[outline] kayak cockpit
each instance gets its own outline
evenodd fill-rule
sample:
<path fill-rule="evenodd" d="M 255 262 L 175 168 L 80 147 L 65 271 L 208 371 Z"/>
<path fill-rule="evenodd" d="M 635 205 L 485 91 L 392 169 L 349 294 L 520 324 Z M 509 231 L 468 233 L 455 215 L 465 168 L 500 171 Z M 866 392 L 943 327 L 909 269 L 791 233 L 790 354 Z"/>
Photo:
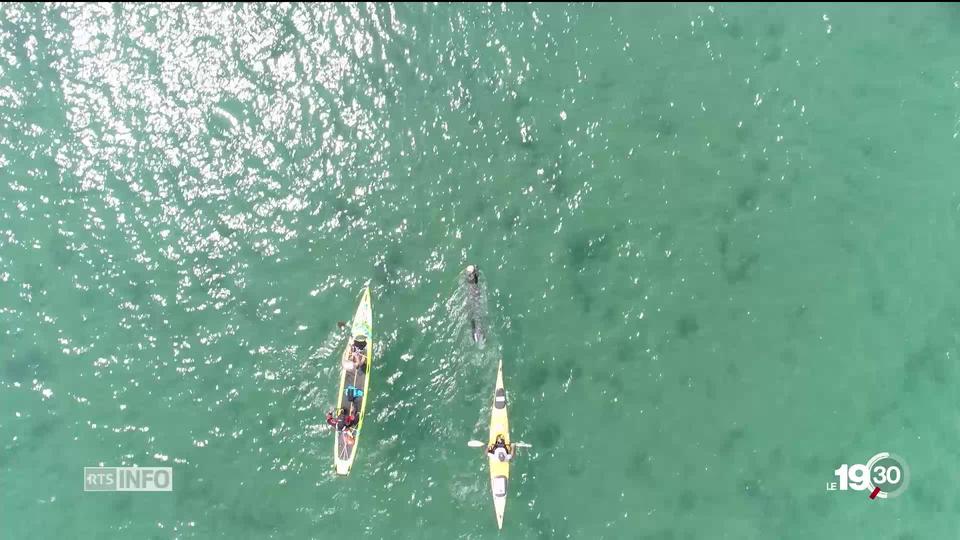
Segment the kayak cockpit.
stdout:
<path fill-rule="evenodd" d="M 505 476 L 501 475 L 493 478 L 492 481 L 492 486 L 493 496 L 499 498 L 506 497 L 507 493 L 507 488 L 508 478 Z"/>

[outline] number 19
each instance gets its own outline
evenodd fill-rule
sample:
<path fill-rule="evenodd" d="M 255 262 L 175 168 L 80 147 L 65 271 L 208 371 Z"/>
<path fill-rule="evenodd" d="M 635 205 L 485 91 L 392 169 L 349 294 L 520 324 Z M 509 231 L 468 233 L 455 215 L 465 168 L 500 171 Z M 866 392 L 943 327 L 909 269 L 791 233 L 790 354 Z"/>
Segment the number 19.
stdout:
<path fill-rule="evenodd" d="M 850 466 L 843 464 L 833 473 L 839 478 L 839 490 L 843 490 L 852 489 L 858 491 L 863 491 L 868 489 L 869 482 L 868 480 L 869 472 L 865 464 L 857 464 Z"/>

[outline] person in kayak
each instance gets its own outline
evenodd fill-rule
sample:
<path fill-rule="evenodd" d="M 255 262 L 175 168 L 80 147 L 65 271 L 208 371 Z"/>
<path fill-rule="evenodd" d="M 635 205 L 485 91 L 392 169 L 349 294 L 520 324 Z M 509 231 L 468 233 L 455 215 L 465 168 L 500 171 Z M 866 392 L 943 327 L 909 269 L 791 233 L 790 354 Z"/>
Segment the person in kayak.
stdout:
<path fill-rule="evenodd" d="M 351 357 L 355 370 L 362 371 L 365 366 L 366 354 L 366 340 L 365 336 L 357 336 L 354 341 L 351 352 Z"/>
<path fill-rule="evenodd" d="M 355 430 L 349 429 L 345 429 L 347 430 L 343 430 L 343 439 L 344 443 L 348 446 L 355 444 L 356 439 L 355 434 Z"/>
<path fill-rule="evenodd" d="M 488 446 L 487 450 L 489 455 L 497 457 L 498 460 L 502 462 L 507 462 L 511 460 L 513 455 L 510 445 L 506 443 L 502 435 L 498 435 L 493 445 Z"/>
<path fill-rule="evenodd" d="M 342 431 L 345 429 L 355 426 L 358 422 L 358 418 L 352 411 L 348 413 L 341 409 L 339 415 L 335 417 L 332 412 L 327 412 L 326 417 L 326 421 L 328 425 L 336 427 L 337 431 Z"/>
<path fill-rule="evenodd" d="M 337 431 L 341 431 L 345 428 L 349 428 L 357 423 L 357 419 L 353 413 L 347 413 L 341 409 L 338 415 L 334 416 L 333 412 L 327 412 L 326 417 L 326 423 L 331 426 L 335 427 Z"/>

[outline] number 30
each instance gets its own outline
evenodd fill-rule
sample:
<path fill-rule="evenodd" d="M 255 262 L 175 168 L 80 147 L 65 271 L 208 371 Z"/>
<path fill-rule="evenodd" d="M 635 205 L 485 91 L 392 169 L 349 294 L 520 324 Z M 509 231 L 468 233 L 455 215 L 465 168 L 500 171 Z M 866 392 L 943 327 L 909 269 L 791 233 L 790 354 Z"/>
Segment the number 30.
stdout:
<path fill-rule="evenodd" d="M 873 478 L 874 483 L 879 484 L 883 484 L 887 483 L 894 484 L 899 484 L 901 477 L 901 472 L 899 468 L 895 466 L 891 466 L 886 468 L 878 466 L 873 469 L 875 475 Z"/>

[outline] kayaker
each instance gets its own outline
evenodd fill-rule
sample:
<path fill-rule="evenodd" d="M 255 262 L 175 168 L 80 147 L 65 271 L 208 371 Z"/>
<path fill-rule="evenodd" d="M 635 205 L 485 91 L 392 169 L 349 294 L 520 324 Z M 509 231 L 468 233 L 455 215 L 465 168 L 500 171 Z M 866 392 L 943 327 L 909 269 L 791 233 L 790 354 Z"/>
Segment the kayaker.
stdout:
<path fill-rule="evenodd" d="M 478 285 L 479 281 L 479 273 L 477 269 L 474 265 L 468 265 L 466 268 L 466 279 L 469 284 Z"/>
<path fill-rule="evenodd" d="M 366 338 L 363 336 L 358 336 L 353 343 L 351 356 L 353 361 L 354 369 L 358 371 L 362 370 L 364 366 L 366 357 L 365 346 L 366 348 Z"/>
<path fill-rule="evenodd" d="M 352 411 L 348 413 L 342 410 L 341 409 L 339 416 L 335 417 L 332 412 L 328 412 L 326 418 L 327 424 L 336 427 L 337 431 L 342 431 L 345 429 L 355 426 L 358 422 L 358 418 Z"/>
<path fill-rule="evenodd" d="M 497 457 L 498 461 L 505 462 L 512 460 L 512 450 L 508 444 L 505 441 L 503 435 L 498 435 L 493 445 L 488 446 L 488 454 Z"/>

